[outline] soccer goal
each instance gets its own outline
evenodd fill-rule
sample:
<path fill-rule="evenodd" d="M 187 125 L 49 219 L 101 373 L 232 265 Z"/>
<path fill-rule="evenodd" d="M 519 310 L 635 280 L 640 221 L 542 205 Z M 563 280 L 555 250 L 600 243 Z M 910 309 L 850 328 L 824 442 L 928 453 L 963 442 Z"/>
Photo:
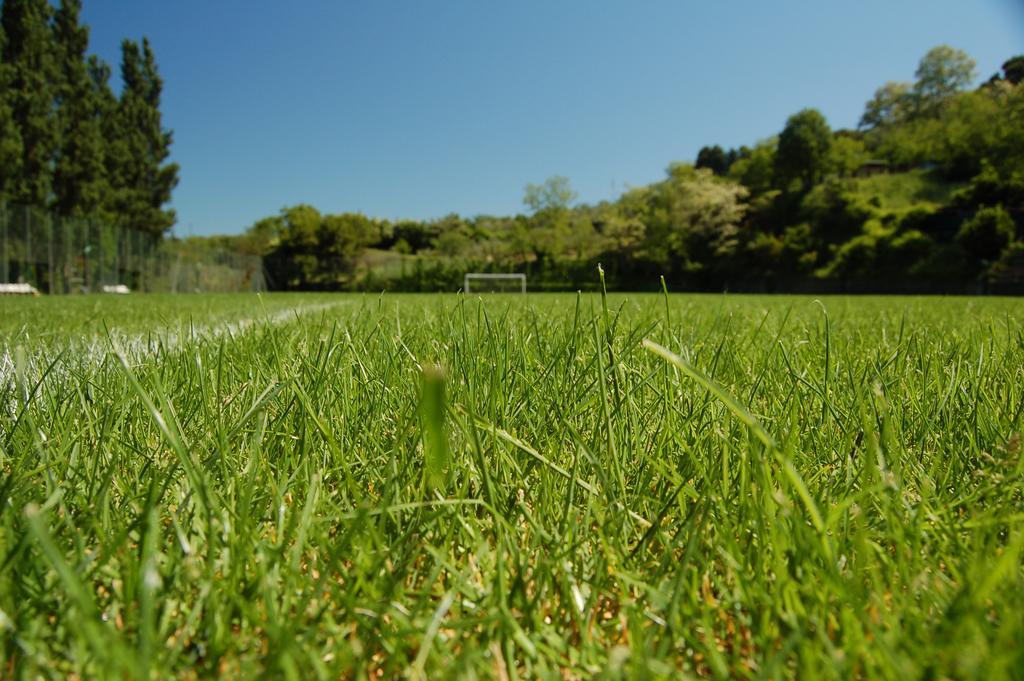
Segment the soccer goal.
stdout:
<path fill-rule="evenodd" d="M 468 294 L 474 292 L 519 292 L 525 294 L 527 290 L 526 275 L 519 273 L 498 274 L 494 273 L 467 273 L 464 277 L 463 291 Z"/>

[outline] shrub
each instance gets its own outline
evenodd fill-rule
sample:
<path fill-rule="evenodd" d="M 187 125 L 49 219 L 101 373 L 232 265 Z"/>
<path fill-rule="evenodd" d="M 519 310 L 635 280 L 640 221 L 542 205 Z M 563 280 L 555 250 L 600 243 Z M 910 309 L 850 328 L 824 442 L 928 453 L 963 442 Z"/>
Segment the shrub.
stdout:
<path fill-rule="evenodd" d="M 956 237 L 957 242 L 963 250 L 979 261 L 987 263 L 996 260 L 1007 246 L 1014 240 L 1016 229 L 1013 219 L 1001 205 L 980 208 L 974 216 L 963 223 Z"/>
<path fill-rule="evenodd" d="M 988 270 L 988 278 L 991 283 L 1018 286 L 1024 285 L 1024 242 L 1018 241 L 1009 245 L 1003 252 L 1001 256 Z"/>
<path fill-rule="evenodd" d="M 849 191 L 850 187 L 846 182 L 832 180 L 818 185 L 806 196 L 801 206 L 804 218 L 814 226 L 814 230 L 824 241 L 832 243 L 842 242 L 859 233 L 867 221 L 880 217 L 879 202 L 871 197 L 860 196 Z"/>

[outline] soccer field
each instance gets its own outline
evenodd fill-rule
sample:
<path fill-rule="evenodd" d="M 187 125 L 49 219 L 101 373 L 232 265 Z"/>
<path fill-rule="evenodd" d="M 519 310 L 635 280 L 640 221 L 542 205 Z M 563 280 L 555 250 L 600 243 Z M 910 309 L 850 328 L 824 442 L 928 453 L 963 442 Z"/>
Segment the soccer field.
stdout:
<path fill-rule="evenodd" d="M 387 678 L 775 677 L 1010 678 L 1024 669 L 1024 458 L 1024 302 L 1014 299 L 680 295 L 240 295 L 0 299 L 0 617 L 2 678 L 184 677 Z"/>

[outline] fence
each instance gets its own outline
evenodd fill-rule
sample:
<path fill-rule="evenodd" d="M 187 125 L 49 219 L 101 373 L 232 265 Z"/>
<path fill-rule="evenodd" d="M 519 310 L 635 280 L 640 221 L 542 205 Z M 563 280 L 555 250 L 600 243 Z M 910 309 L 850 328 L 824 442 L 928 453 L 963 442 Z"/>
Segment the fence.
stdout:
<path fill-rule="evenodd" d="M 161 239 L 141 231 L 119 228 L 90 219 L 62 218 L 39 209 L 0 202 L 0 283 L 28 283 L 45 293 L 61 294 L 100 291 L 103 286 L 124 285 L 133 291 L 156 292 L 222 292 L 264 290 L 265 284 L 261 257 L 211 247 L 207 244 L 190 240 Z"/>

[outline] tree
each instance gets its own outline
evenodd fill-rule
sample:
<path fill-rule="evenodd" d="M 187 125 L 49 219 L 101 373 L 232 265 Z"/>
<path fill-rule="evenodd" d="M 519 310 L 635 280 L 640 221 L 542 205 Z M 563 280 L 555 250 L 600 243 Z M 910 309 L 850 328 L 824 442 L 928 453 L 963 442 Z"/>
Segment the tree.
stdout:
<path fill-rule="evenodd" d="M 920 61 L 915 74 L 916 80 L 912 90 L 918 113 L 927 113 L 958 92 L 966 89 L 974 79 L 976 62 L 964 52 L 946 45 L 940 45 L 930 50 Z"/>
<path fill-rule="evenodd" d="M 4 59 L 0 59 L 0 199 L 5 198 L 14 182 L 19 177 L 21 168 L 22 148 L 21 136 L 14 118 L 13 111 L 12 93 L 10 86 L 13 76 L 12 69 Z M 0 55 L 4 54 L 6 39 L 2 25 L 0 25 Z"/>
<path fill-rule="evenodd" d="M 847 240 L 861 231 L 864 224 L 873 219 L 882 218 L 879 207 L 870 199 L 859 194 L 849 191 L 850 183 L 831 178 L 816 186 L 801 198 L 798 216 L 812 225 L 812 235 L 823 248 L 825 244 L 835 245 Z"/>
<path fill-rule="evenodd" d="M 968 180 L 980 172 L 984 158 L 999 163 L 1012 146 L 1009 142 L 1016 129 L 1024 124 L 1024 120 L 1014 120 L 1007 96 L 1001 91 L 980 90 L 962 93 L 947 103 L 940 119 L 939 131 L 935 136 L 935 160 L 940 163 L 946 176 L 955 180 Z"/>
<path fill-rule="evenodd" d="M 525 189 L 523 203 L 528 206 L 533 214 L 530 220 L 530 242 L 538 260 L 541 264 L 565 253 L 570 233 L 569 206 L 576 198 L 576 192 L 572 190 L 568 179 L 562 176 L 553 176 L 540 185 L 528 184 Z"/>
<path fill-rule="evenodd" d="M 896 229 L 884 227 L 879 220 L 871 219 L 864 224 L 860 233 L 838 247 L 831 262 L 819 270 L 819 276 L 843 279 L 858 278 L 868 281 L 883 274 L 887 280 L 897 280 L 905 276 L 928 256 L 934 245 L 931 239 L 919 231 L 911 230 L 898 233 Z"/>
<path fill-rule="evenodd" d="M 459 215 L 452 213 L 435 222 L 433 231 L 438 235 L 432 241 L 432 247 L 442 254 L 451 257 L 465 254 L 471 243 L 469 232 L 469 225 Z"/>
<path fill-rule="evenodd" d="M 322 218 L 321 214 L 312 206 L 302 204 L 291 207 L 283 208 L 280 215 L 281 232 L 278 244 L 269 254 L 266 259 L 266 266 L 271 279 L 277 285 L 291 289 L 304 289 L 313 287 L 318 282 L 320 265 L 318 255 L 318 232 Z"/>
<path fill-rule="evenodd" d="M 55 209 L 58 214 L 68 216 L 93 214 L 101 204 L 105 190 L 104 144 L 99 96 L 89 72 L 89 64 L 86 60 L 89 30 L 79 23 L 81 0 L 63 0 L 56 14 L 53 28 L 57 50 L 57 85 L 59 144 L 57 152 L 53 184 Z"/>
<path fill-rule="evenodd" d="M 624 261 L 630 261 L 634 253 L 643 243 L 646 232 L 646 226 L 642 220 L 637 217 L 624 215 L 615 204 L 602 204 L 598 211 L 594 224 L 598 229 L 603 241 L 602 249 Z"/>
<path fill-rule="evenodd" d="M 6 39 L 3 46 L 2 61 L 8 69 L 4 100 L 10 109 L 10 118 L 20 135 L 20 157 L 15 174 L 7 180 L 9 196 L 15 201 L 42 208 L 48 204 L 52 188 L 52 162 L 57 143 L 54 82 L 55 70 L 53 42 L 49 22 L 52 12 L 47 0 L 3 0 L 0 22 Z M 17 146 L 16 142 L 2 144 L 8 154 Z"/>
<path fill-rule="evenodd" d="M 720 145 L 715 145 L 710 147 L 706 146 L 701 148 L 698 153 L 696 158 L 695 167 L 699 169 L 706 168 L 710 170 L 716 175 L 722 176 L 727 173 L 729 165 L 726 154 Z"/>
<path fill-rule="evenodd" d="M 859 123 L 859 127 L 863 129 L 871 129 L 889 126 L 902 122 L 911 112 L 913 108 L 912 85 L 905 82 L 894 82 L 890 81 L 876 90 L 872 99 L 868 101 Z"/>
<path fill-rule="evenodd" d="M 1008 176 L 1024 166 L 1024 88 L 1001 82 L 970 91 L 958 93 L 942 104 L 941 115 L 913 115 L 898 125 L 872 131 L 868 137 L 874 156 L 887 159 L 895 168 L 905 168 L 925 162 L 936 165 L 948 180 L 966 181 L 980 172 L 984 163 L 988 162 Z"/>
<path fill-rule="evenodd" d="M 278 215 L 264 218 L 255 222 L 237 239 L 236 244 L 240 252 L 260 256 L 264 256 L 271 252 L 278 244 L 284 228 L 284 222 L 282 217 Z"/>
<path fill-rule="evenodd" d="M 982 86 L 984 88 L 990 88 L 1002 84 L 1006 84 L 1010 86 L 1015 86 L 1024 81 L 1024 55 L 1017 55 L 1005 61 L 1002 65 L 1000 71 L 992 75 Z"/>
<path fill-rule="evenodd" d="M 1024 172 L 1020 171 L 1021 165 L 1004 168 L 1003 173 L 986 159 L 982 164 L 981 171 L 971 179 L 967 186 L 956 192 L 953 197 L 953 206 L 959 211 L 972 211 L 982 206 L 1002 205 L 1010 214 L 1024 217 Z"/>
<path fill-rule="evenodd" d="M 782 189 L 788 189 L 794 180 L 800 180 L 804 190 L 808 190 L 822 178 L 827 168 L 832 142 L 832 134 L 824 116 L 816 109 L 804 109 L 788 119 L 785 127 L 780 135 L 775 160 L 775 170 Z"/>
<path fill-rule="evenodd" d="M 317 249 L 321 256 L 321 264 L 327 276 L 335 276 L 350 271 L 352 260 L 377 236 L 379 231 L 374 221 L 360 213 L 345 213 L 337 215 L 328 215 L 323 217 L 316 233 Z"/>
<path fill-rule="evenodd" d="M 1003 76 L 1006 81 L 1015 86 L 1024 81 L 1024 55 L 1019 55 L 1011 58 L 1002 64 L 1002 68 Z"/>
<path fill-rule="evenodd" d="M 540 185 L 530 183 L 526 187 L 523 202 L 532 212 L 536 213 L 553 210 L 566 210 L 577 197 L 576 192 L 571 189 L 568 178 L 561 176 L 552 176 Z"/>
<path fill-rule="evenodd" d="M 97 213 L 104 221 L 113 224 L 120 224 L 124 222 L 119 213 L 123 193 L 128 184 L 126 177 L 131 162 L 128 136 L 124 130 L 119 112 L 119 102 L 110 85 L 112 71 L 111 66 L 92 54 L 87 60 L 87 72 L 89 80 L 90 98 L 104 143 L 103 156 L 103 193 Z"/>
<path fill-rule="evenodd" d="M 436 236 L 432 227 L 423 222 L 411 220 L 403 220 L 394 224 L 391 229 L 392 237 L 395 243 L 402 242 L 409 253 L 416 253 L 431 247 L 433 240 Z"/>
<path fill-rule="evenodd" d="M 295 289 L 335 289 L 346 283 L 352 272 L 355 260 L 369 242 L 379 238 L 380 224 L 361 214 L 322 215 L 312 206 L 302 204 L 282 209 L 279 217 L 259 221 L 250 229 L 276 233 L 265 261 L 271 278 L 279 286 Z"/>
<path fill-rule="evenodd" d="M 961 248 L 982 263 L 989 263 L 997 260 L 1002 252 L 1015 238 L 1015 225 L 1011 215 L 1000 205 L 992 207 L 984 207 L 978 210 L 974 217 L 964 222 L 957 234 L 956 239 Z"/>
<path fill-rule="evenodd" d="M 115 139 L 110 170 L 114 200 L 113 210 L 121 226 L 160 236 L 175 223 L 175 211 L 163 209 L 178 181 L 178 164 L 167 162 L 173 137 L 171 132 L 163 128 L 160 104 L 163 86 L 149 42 L 144 38 L 141 47 L 132 40 L 122 41 L 122 93 L 117 107 L 116 124 L 111 132 Z"/>
<path fill-rule="evenodd" d="M 658 220 L 657 213 L 661 212 L 668 223 L 660 229 L 656 228 L 650 235 L 654 238 L 664 239 L 671 255 L 682 262 L 686 270 L 701 269 L 714 260 L 731 255 L 738 245 L 738 229 L 746 211 L 747 190 L 734 182 L 717 178 L 707 169 L 696 169 L 688 164 L 677 163 L 669 166 L 667 179 L 658 185 L 654 220 Z"/>
<path fill-rule="evenodd" d="M 752 196 L 762 195 L 772 189 L 774 178 L 774 169 L 777 142 L 774 138 L 760 142 L 752 149 L 743 146 L 739 153 L 739 157 L 730 167 L 728 176 L 745 186 Z"/>
<path fill-rule="evenodd" d="M 829 171 L 841 177 L 851 176 L 868 158 L 864 143 L 858 139 L 847 134 L 837 134 L 832 143 L 829 160 Z"/>

